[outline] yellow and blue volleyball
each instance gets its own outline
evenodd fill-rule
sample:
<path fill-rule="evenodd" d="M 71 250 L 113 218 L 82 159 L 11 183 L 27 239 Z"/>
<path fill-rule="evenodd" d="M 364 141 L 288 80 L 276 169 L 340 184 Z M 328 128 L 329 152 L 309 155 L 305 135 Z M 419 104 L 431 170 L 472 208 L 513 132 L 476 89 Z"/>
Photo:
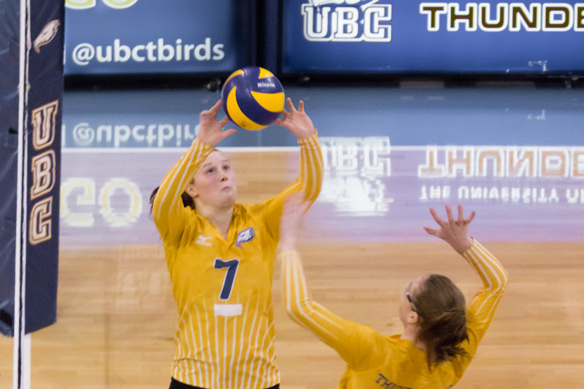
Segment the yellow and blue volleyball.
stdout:
<path fill-rule="evenodd" d="M 283 109 L 285 101 L 284 89 L 276 76 L 266 69 L 259 67 L 246 67 L 233 72 L 227 79 L 222 88 L 221 97 L 224 110 L 229 119 L 240 127 L 249 130 L 258 130 L 264 128 L 275 121 Z"/>

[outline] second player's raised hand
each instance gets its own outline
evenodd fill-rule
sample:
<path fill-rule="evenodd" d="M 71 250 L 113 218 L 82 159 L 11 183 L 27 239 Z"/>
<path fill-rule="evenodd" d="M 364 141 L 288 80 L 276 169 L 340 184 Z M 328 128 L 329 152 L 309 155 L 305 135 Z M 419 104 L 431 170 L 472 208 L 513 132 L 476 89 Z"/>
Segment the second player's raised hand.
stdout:
<path fill-rule="evenodd" d="M 470 249 L 474 241 L 474 239 L 469 235 L 468 226 L 475 216 L 475 212 L 473 211 L 468 218 L 464 218 L 462 205 L 458 205 L 458 216 L 455 220 L 451 207 L 447 204 L 446 206 L 447 220 L 442 219 L 438 214 L 434 208 L 430 208 L 430 212 L 435 221 L 440 227 L 440 229 L 435 229 L 428 227 L 424 227 L 424 228 L 428 234 L 433 235 L 449 243 L 457 252 L 461 254 Z"/>

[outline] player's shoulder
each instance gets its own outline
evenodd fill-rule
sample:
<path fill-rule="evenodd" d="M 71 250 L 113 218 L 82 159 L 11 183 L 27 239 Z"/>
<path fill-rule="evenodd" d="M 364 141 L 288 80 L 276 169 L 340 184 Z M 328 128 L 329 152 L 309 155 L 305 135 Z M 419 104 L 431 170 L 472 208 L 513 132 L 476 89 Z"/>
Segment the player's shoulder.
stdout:
<path fill-rule="evenodd" d="M 261 219 L 264 213 L 264 207 L 259 204 L 243 204 L 237 203 L 234 205 L 233 216 L 233 221 L 238 224 L 245 224 L 254 225 L 261 224 Z"/>
<path fill-rule="evenodd" d="M 234 214 L 239 215 L 242 217 L 250 217 L 248 218 L 258 217 L 262 215 L 268 206 L 269 200 L 256 203 L 244 203 L 246 204 L 238 203 L 234 204 Z"/>

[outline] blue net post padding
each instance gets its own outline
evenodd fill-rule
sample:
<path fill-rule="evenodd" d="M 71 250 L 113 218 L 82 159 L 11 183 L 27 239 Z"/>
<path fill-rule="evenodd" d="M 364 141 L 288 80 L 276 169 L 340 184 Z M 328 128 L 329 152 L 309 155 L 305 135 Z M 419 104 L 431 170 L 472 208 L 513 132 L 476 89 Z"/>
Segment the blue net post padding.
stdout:
<path fill-rule="evenodd" d="M 20 34 L 19 30 L 20 4 L 16 0 L 2 3 L 3 11 L 0 15 L 0 67 L 2 75 L 0 79 L 0 187 L 4 188 L 0 192 L 0 332 L 7 336 L 13 336 L 14 292 L 14 265 L 15 255 L 17 162 L 18 128 L 19 117 L 18 113 L 19 101 L 18 87 L 19 79 L 19 46 Z"/>
<path fill-rule="evenodd" d="M 20 60 L 20 1 L 3 2 L 0 17 L 0 129 L 0 244 L 0 333 L 7 336 L 15 336 L 14 320 L 15 304 L 22 307 L 24 302 L 24 332 L 28 334 L 52 324 L 56 321 L 58 271 L 58 248 L 61 126 L 63 81 L 63 33 L 64 1 L 31 0 L 28 4 L 27 13 L 30 23 L 27 41 L 32 42 L 25 55 L 26 69 L 21 71 Z M 25 263 L 23 275 L 26 287 L 24 299 L 15 296 L 15 262 Z M 19 85 L 21 73 L 25 76 L 26 94 L 24 113 L 20 109 Z M 17 191 L 18 183 L 19 159 L 23 161 L 20 168 L 23 173 L 21 191 Z M 23 205 L 22 209 L 17 209 L 19 195 Z M 19 120 L 22 116 L 24 128 L 19 129 Z"/>

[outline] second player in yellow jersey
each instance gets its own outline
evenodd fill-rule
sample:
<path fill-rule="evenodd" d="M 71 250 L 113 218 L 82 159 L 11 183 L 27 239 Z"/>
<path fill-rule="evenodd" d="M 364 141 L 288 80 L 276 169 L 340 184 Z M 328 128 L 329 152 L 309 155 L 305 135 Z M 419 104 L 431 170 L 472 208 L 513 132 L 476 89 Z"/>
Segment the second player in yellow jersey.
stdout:
<path fill-rule="evenodd" d="M 446 277 L 434 274 L 426 274 L 415 279 L 406 288 L 399 304 L 399 313 L 404 329 L 403 334 L 387 336 L 369 327 L 341 318 L 311 299 L 307 288 L 301 261 L 296 249 L 296 241 L 302 215 L 308 209 L 295 198 L 286 206 L 281 222 L 280 256 L 282 263 L 282 282 L 285 307 L 291 318 L 311 331 L 330 347 L 334 348 L 348 366 L 338 385 L 338 389 L 375 389 L 379 388 L 444 389 L 449 388 L 458 382 L 475 354 L 479 343 L 487 330 L 506 286 L 507 273 L 497 259 L 479 243 L 468 235 L 468 225 L 475 215 L 463 219 L 462 209 L 459 205 L 459 217 L 455 218 L 447 205 L 448 220 L 444 220 L 431 208 L 432 214 L 440 229 L 425 228 L 427 232 L 448 242 L 480 276 L 483 285 L 467 308 L 464 303 L 464 297 L 458 288 Z"/>

